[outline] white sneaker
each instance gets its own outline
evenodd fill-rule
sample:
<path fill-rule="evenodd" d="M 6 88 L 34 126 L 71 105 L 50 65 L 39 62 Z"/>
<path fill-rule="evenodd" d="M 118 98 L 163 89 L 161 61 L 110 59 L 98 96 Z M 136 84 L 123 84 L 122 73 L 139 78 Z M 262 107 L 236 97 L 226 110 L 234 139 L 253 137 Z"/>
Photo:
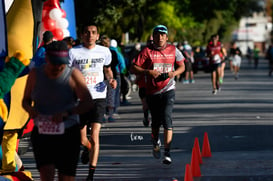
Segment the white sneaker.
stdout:
<path fill-rule="evenodd" d="M 164 158 L 162 162 L 163 164 L 170 165 L 172 162 L 171 157 L 169 152 L 165 152 L 164 154 Z"/>
<path fill-rule="evenodd" d="M 115 119 L 119 119 L 120 117 L 118 113 L 115 113 L 111 116 Z"/>
<path fill-rule="evenodd" d="M 158 141 L 152 140 L 153 144 L 153 154 L 154 158 L 158 159 L 162 156 L 161 155 L 160 149 L 161 143 L 160 139 L 156 140 Z"/>

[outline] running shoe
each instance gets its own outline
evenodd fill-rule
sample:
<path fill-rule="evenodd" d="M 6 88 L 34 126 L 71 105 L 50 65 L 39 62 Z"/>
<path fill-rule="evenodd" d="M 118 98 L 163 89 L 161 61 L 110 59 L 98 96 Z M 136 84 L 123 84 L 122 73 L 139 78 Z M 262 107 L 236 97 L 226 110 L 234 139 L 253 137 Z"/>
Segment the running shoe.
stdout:
<path fill-rule="evenodd" d="M 81 155 L 81 162 L 84 164 L 88 164 L 89 160 L 89 151 L 87 147 L 84 147 L 84 148 Z"/>
<path fill-rule="evenodd" d="M 217 94 L 217 90 L 216 89 L 212 91 L 212 94 L 215 94 L 213 95 Z"/>
<path fill-rule="evenodd" d="M 159 159 L 160 159 L 161 155 L 160 150 L 161 142 L 159 138 L 156 142 L 156 140 L 153 140 L 153 154 L 154 158 Z"/>
<path fill-rule="evenodd" d="M 184 79 L 183 84 L 189 84 L 189 80 L 185 80 Z"/>
<path fill-rule="evenodd" d="M 115 122 L 116 120 L 112 117 L 108 117 L 108 122 Z"/>
<path fill-rule="evenodd" d="M 120 115 L 117 113 L 115 113 L 111 116 L 115 119 L 120 119 Z"/>
<path fill-rule="evenodd" d="M 165 152 L 164 154 L 164 158 L 162 162 L 163 164 L 170 165 L 172 162 L 171 157 L 169 152 Z"/>
<path fill-rule="evenodd" d="M 93 177 L 89 175 L 88 176 L 86 179 L 86 181 L 93 181 Z"/>
<path fill-rule="evenodd" d="M 194 84 L 196 82 L 194 81 L 196 80 L 192 79 L 191 78 L 190 83 Z"/>
<path fill-rule="evenodd" d="M 143 124 L 146 128 L 147 127 L 149 126 L 149 122 L 150 122 L 149 118 L 144 118 L 143 120 Z"/>
<path fill-rule="evenodd" d="M 108 115 L 104 114 L 103 119 L 102 117 L 102 121 L 103 123 L 107 122 Z"/>

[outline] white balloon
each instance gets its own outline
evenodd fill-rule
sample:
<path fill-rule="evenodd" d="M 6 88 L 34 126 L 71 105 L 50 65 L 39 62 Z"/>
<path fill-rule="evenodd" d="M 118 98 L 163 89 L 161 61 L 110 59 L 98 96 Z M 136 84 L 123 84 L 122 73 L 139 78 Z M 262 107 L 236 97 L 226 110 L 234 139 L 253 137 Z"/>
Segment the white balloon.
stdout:
<path fill-rule="evenodd" d="M 63 29 L 64 38 L 65 37 L 69 37 L 70 35 L 70 33 L 68 29 Z"/>
<path fill-rule="evenodd" d="M 68 20 L 65 18 L 60 18 L 56 20 L 56 27 L 59 28 L 63 29 L 67 29 L 69 24 Z"/>
<path fill-rule="evenodd" d="M 62 17 L 62 11 L 61 10 L 57 8 L 52 8 L 54 9 L 50 10 L 49 15 L 50 18 L 54 20 L 56 20 Z"/>

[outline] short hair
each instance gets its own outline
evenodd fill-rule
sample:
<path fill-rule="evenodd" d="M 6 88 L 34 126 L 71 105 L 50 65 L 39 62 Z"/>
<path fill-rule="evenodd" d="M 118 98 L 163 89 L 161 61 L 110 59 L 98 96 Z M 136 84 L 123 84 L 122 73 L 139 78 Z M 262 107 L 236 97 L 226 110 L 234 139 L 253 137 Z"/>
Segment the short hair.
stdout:
<path fill-rule="evenodd" d="M 104 36 L 101 36 L 100 40 L 100 44 L 104 46 L 109 47 L 110 45 L 110 38 L 106 35 L 102 35 Z"/>
<path fill-rule="evenodd" d="M 47 43 L 51 41 L 53 38 L 54 37 L 52 32 L 50 31 L 45 31 L 43 34 L 43 42 Z"/>
<path fill-rule="evenodd" d="M 67 45 L 65 41 L 61 40 L 63 41 L 54 41 L 51 43 L 47 45 L 46 50 L 47 51 L 68 51 Z"/>
<path fill-rule="evenodd" d="M 95 26 L 97 29 L 98 34 L 100 32 L 99 25 L 98 27 L 97 23 L 90 21 L 92 22 L 86 22 L 82 24 L 81 24 L 79 29 L 81 34 L 83 33 L 86 27 L 91 26 Z"/>
<path fill-rule="evenodd" d="M 75 42 L 73 38 L 74 37 L 69 36 L 67 37 L 66 37 L 62 40 L 64 41 L 69 45 L 74 46 Z"/>

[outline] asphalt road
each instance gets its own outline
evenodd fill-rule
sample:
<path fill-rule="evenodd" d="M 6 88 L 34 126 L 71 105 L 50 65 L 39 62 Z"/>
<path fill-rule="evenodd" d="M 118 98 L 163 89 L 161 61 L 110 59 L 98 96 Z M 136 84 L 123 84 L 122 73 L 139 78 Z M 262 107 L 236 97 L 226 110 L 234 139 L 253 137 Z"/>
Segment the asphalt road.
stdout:
<path fill-rule="evenodd" d="M 173 163 L 169 166 L 164 166 L 161 161 L 153 158 L 151 153 L 150 128 L 143 127 L 142 122 L 143 115 L 140 101 L 136 92 L 132 93 L 132 99 L 129 100 L 130 105 L 119 107 L 120 119 L 113 123 L 105 123 L 102 128 L 101 133 L 101 148 L 99 160 L 95 176 L 95 181 L 105 181 L 109 180 L 122 181 L 171 181 L 173 177 L 180 181 L 184 180 L 185 170 L 185 165 L 191 162 L 191 156 L 194 140 L 197 136 L 201 148 L 202 145 L 204 133 L 208 133 L 212 153 L 212 157 L 208 158 L 203 158 L 203 163 L 200 168 L 202 176 L 193 179 L 204 181 L 269 181 L 273 180 L 273 123 L 272 119 L 273 115 L 273 81 L 273 77 L 268 77 L 267 60 L 261 59 L 258 69 L 255 69 L 244 60 L 240 73 L 239 79 L 235 80 L 228 67 L 226 68 L 224 81 L 221 92 L 213 96 L 210 78 L 210 74 L 202 72 L 195 73 L 195 84 L 187 84 L 177 83 L 176 98 L 173 115 L 174 133 L 172 148 L 172 155 Z M 27 170 L 31 171 L 33 176 L 34 180 L 40 180 L 39 175 L 35 167 L 33 156 L 31 150 L 21 157 Z M 79 163 L 76 180 L 84 180 L 88 172 L 88 166 Z"/>

